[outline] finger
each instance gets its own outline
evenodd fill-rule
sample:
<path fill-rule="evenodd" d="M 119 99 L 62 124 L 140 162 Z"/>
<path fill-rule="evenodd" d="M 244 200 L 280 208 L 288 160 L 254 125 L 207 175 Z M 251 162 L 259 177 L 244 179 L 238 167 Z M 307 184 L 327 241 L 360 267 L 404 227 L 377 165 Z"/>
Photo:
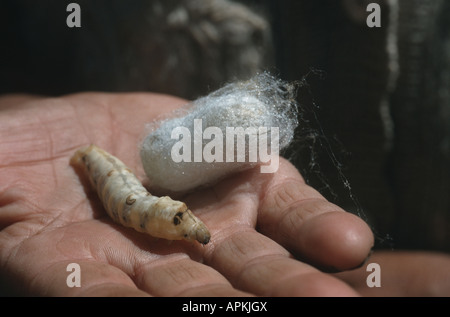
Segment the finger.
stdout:
<path fill-rule="evenodd" d="M 143 291 L 138 289 L 129 276 L 118 268 L 105 263 L 92 261 L 81 260 L 79 261 L 63 261 L 52 264 L 22 282 L 20 291 L 25 294 L 29 294 L 43 296 L 149 296 Z M 75 268 L 68 264 L 78 263 L 79 267 Z M 20 278 L 15 281 L 20 281 Z"/>
<path fill-rule="evenodd" d="M 350 284 L 365 296 L 412 296 L 416 297 L 429 296 L 450 296 L 450 256 L 446 254 L 431 252 L 379 251 L 374 253 L 368 260 L 367 264 L 376 263 L 379 267 L 368 269 L 368 264 L 355 270 L 339 273 L 335 275 Z M 379 287 L 369 287 L 367 280 L 374 281 L 375 278 L 379 279 Z M 373 277 L 368 276 L 373 273 L 378 275 Z"/>
<path fill-rule="evenodd" d="M 325 200 L 316 190 L 305 184 L 295 167 L 285 160 L 280 160 L 280 166 L 278 172 L 272 176 L 265 187 L 263 200 L 259 208 L 258 221 L 258 229 L 262 232 L 290 250 L 298 256 L 312 264 L 325 268 L 336 270 L 343 270 L 356 267 L 362 263 L 368 255 L 373 244 L 373 235 L 367 224 L 358 217 L 352 214 L 344 212 L 341 208 Z"/>
<path fill-rule="evenodd" d="M 289 252 L 268 238 L 247 227 L 238 227 L 228 227 L 217 233 L 212 245 L 205 254 L 205 263 L 212 266 L 224 275 L 234 287 L 261 296 L 352 296 L 357 295 L 350 287 L 333 277 L 320 272 L 312 267 L 289 257 Z"/>
<path fill-rule="evenodd" d="M 126 284 L 154 296 L 246 296 L 250 295 L 234 289 L 228 281 L 220 274 L 211 268 L 192 259 L 200 259 L 203 247 L 197 244 L 178 241 L 170 243 L 162 239 L 155 239 L 138 232 L 114 225 L 116 229 L 111 230 L 111 224 L 98 221 L 93 221 L 71 226 L 65 230 L 64 239 L 58 245 L 60 249 L 71 250 L 72 255 L 86 256 L 87 251 L 89 256 L 118 269 L 125 277 L 129 277 L 132 284 Z M 73 241 L 80 237 L 84 237 L 85 244 L 80 248 L 74 248 Z M 88 237 L 87 232 L 96 232 L 95 236 Z M 186 255 L 187 250 L 191 255 Z"/>
<path fill-rule="evenodd" d="M 42 250 L 35 247 L 42 241 L 48 241 L 47 238 L 27 242 L 19 252 L 28 255 L 20 257 L 20 263 L 7 272 L 18 284 L 22 279 L 23 293 L 44 296 L 145 296 L 149 295 L 158 296 L 246 296 L 250 295 L 234 289 L 224 277 L 209 267 L 191 260 L 183 251 L 184 245 L 175 243 L 170 246 L 163 241 L 151 240 L 147 237 L 134 232 L 108 230 L 109 224 L 90 226 L 86 222 L 64 230 L 64 239 L 54 238 L 59 241 L 56 248 L 46 246 L 46 255 L 42 256 Z M 80 279 L 80 285 L 71 287 L 66 280 L 76 278 L 77 273 Z M 79 269 L 67 271 L 68 263 L 75 263 L 79 265 Z M 94 240 L 86 232 L 95 230 L 97 234 Z M 73 260 L 57 260 L 68 255 L 73 256 Z M 77 240 L 82 239 L 83 243 L 73 244 Z M 127 236 L 136 238 L 131 241 Z"/>
<path fill-rule="evenodd" d="M 192 260 L 187 255 L 181 254 L 176 254 L 145 263 L 137 269 L 135 281 L 139 288 L 151 294 L 158 296 L 225 296 L 229 297 L 242 296 L 250 296 L 250 294 L 237 290 L 219 273 L 210 267 Z"/>

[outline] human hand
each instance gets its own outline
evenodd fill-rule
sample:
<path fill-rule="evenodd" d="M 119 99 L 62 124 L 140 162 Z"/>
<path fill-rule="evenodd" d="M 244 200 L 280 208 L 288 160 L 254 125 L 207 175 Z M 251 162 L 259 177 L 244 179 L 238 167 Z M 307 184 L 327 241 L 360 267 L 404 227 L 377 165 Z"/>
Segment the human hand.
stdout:
<path fill-rule="evenodd" d="M 0 98 L 0 241 L 0 274 L 11 279 L 19 291 L 26 294 L 68 296 L 150 295 L 163 296 L 224 296 L 255 295 L 272 296 L 357 295 L 356 291 L 337 278 L 314 267 L 342 270 L 359 266 L 368 255 L 373 244 L 373 236 L 368 226 L 359 218 L 326 201 L 318 192 L 305 184 L 297 170 L 287 160 L 280 160 L 279 170 L 273 174 L 261 174 L 257 168 L 234 175 L 209 188 L 201 189 L 181 198 L 210 229 L 211 241 L 205 246 L 184 241 L 167 242 L 117 225 L 107 216 L 96 194 L 69 164 L 70 158 L 78 147 L 94 143 L 116 156 L 133 169 L 140 179 L 145 179 L 138 153 L 138 146 L 144 132 L 145 124 L 186 102 L 172 97 L 150 94 L 102 94 L 86 93 L 51 99 L 26 96 L 8 96 Z M 71 288 L 66 285 L 68 263 L 78 263 L 81 268 L 81 288 Z"/>
<path fill-rule="evenodd" d="M 337 277 L 341 279 L 350 285 L 363 296 L 410 296 L 414 297 L 435 296 L 450 296 L 450 255 L 445 253 L 429 251 L 405 250 L 392 251 L 388 250 L 380 250 L 374 252 L 368 260 L 366 265 L 356 269 L 334 274 Z M 372 282 L 378 282 L 378 285 L 368 285 L 367 278 Z M 370 269 L 369 264 L 377 264 L 379 267 Z"/>

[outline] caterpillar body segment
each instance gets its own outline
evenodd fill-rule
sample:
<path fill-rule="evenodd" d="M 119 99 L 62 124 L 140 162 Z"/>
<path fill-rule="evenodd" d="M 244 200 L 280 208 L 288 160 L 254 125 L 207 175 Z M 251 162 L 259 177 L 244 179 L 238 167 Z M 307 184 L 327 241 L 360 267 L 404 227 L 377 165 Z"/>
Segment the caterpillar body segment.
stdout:
<path fill-rule="evenodd" d="M 123 225 L 148 234 L 154 237 L 172 240 L 180 240 L 197 241 L 206 245 L 210 239 L 210 234 L 204 223 L 195 216 L 183 202 L 174 200 L 167 196 L 157 197 L 150 194 L 127 166 L 118 159 L 95 145 L 91 145 L 77 151 L 71 159 L 71 165 L 80 166 L 87 175 L 92 185 L 96 190 L 101 201 L 108 214 L 114 221 Z"/>

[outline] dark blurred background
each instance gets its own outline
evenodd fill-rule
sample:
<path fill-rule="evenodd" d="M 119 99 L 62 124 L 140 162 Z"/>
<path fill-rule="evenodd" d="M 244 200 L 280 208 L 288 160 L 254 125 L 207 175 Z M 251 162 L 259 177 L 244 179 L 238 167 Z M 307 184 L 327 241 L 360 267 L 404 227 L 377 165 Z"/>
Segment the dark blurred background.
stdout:
<path fill-rule="evenodd" d="M 268 70 L 285 80 L 300 81 L 298 100 L 302 108 L 297 140 L 287 154 L 309 182 L 330 200 L 366 219 L 376 232 L 378 248 L 450 250 L 450 2 L 443 0 L 394 0 L 376 1 L 354 0 L 263 0 L 259 1 L 199 0 L 116 0 L 74 1 L 81 6 L 81 28 L 69 28 L 66 24 L 68 0 L 0 0 L 0 93 L 24 93 L 59 95 L 81 91 L 151 91 L 171 94 L 190 99 L 204 95 L 230 81 L 247 78 L 259 71 Z M 371 1 L 381 6 L 381 28 L 368 28 L 366 7 Z"/>

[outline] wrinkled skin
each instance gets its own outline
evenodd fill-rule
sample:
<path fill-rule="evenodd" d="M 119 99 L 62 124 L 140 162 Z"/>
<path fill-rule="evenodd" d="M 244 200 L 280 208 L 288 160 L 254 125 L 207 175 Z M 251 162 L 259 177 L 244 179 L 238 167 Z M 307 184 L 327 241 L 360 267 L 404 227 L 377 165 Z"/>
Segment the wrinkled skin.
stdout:
<path fill-rule="evenodd" d="M 167 242 L 117 225 L 108 218 L 98 198 L 86 179 L 69 165 L 70 158 L 78 147 L 94 143 L 116 156 L 133 169 L 140 179 L 146 179 L 138 156 L 138 145 L 145 132 L 145 124 L 185 103 L 177 98 L 151 94 L 108 94 L 86 93 L 51 99 L 28 96 L 5 96 L 0 99 L 0 273 L 11 289 L 19 294 L 70 296 L 144 296 L 223 296 L 258 295 L 272 296 L 357 295 L 362 291 L 367 273 L 361 269 L 337 274 L 328 274 L 317 269 L 346 270 L 360 266 L 368 255 L 373 244 L 373 236 L 368 226 L 359 218 L 326 201 L 317 191 L 306 185 L 297 170 L 286 160 L 280 160 L 280 168 L 275 174 L 261 174 L 257 168 L 231 176 L 214 186 L 198 190 L 180 197 L 210 230 L 212 237 L 208 245 L 183 241 Z M 81 266 L 81 287 L 69 288 L 66 283 L 68 264 L 74 262 Z M 443 255 L 439 260 L 448 264 L 449 259 Z"/>

